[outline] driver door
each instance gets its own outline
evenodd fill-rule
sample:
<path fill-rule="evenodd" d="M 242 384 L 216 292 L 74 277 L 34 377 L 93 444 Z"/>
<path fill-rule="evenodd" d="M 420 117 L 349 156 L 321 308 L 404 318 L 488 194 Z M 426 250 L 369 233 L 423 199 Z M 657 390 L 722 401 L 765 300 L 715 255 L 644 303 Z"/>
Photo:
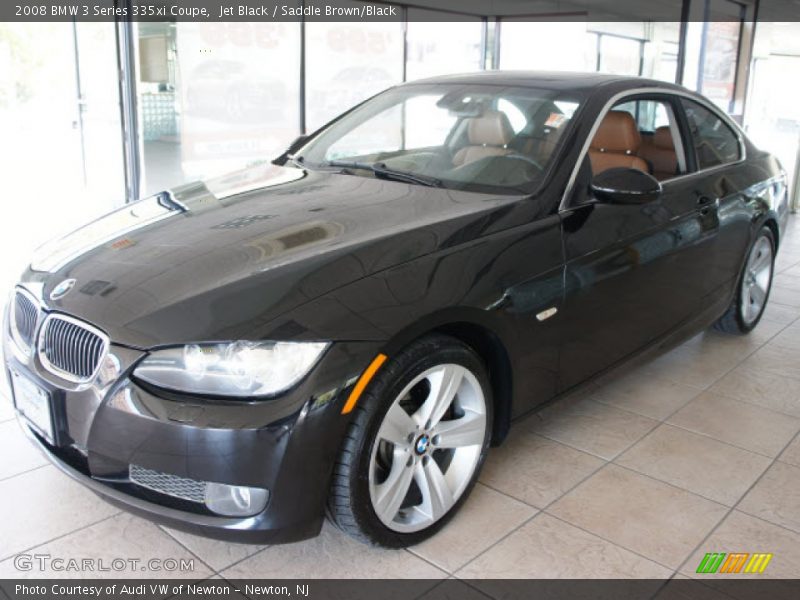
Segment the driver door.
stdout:
<path fill-rule="evenodd" d="M 600 118 L 635 124 L 636 130 L 615 131 L 612 140 L 626 139 L 630 148 L 602 149 L 603 121 L 598 123 L 597 132 L 583 161 L 565 209 L 561 213 L 566 265 L 564 306 L 566 329 L 561 355 L 561 392 L 620 361 L 691 318 L 700 305 L 705 289 L 703 256 L 714 241 L 719 226 L 714 206 L 705 206 L 695 192 L 690 178 L 681 177 L 686 171 L 684 131 L 674 99 L 666 95 L 629 97 L 613 107 L 610 115 Z M 646 136 L 654 136 L 658 131 L 673 142 L 675 166 L 659 173 L 663 191 L 657 200 L 640 204 L 613 204 L 595 197 L 590 188 L 592 176 L 607 168 L 623 166 L 654 171 L 642 146 Z M 611 155 L 613 150 L 622 150 L 620 160 Z"/>

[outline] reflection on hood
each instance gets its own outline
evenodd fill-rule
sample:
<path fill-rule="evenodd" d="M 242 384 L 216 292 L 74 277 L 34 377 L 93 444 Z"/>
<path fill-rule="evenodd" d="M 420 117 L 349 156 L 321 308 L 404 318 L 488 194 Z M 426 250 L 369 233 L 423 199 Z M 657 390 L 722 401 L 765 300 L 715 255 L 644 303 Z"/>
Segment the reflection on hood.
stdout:
<path fill-rule="evenodd" d="M 60 270 L 76 258 L 92 250 L 144 227 L 183 213 L 202 211 L 205 205 L 215 206 L 225 199 L 251 191 L 287 183 L 302 177 L 304 172 L 294 169 L 279 169 L 269 165 L 265 167 L 246 169 L 201 183 L 188 184 L 169 192 L 163 192 L 127 205 L 108 214 L 62 237 L 46 243 L 36 250 L 31 265 L 33 271 L 54 273 Z M 190 197 L 191 201 L 184 203 L 182 199 Z"/>
<path fill-rule="evenodd" d="M 38 248 L 31 263 L 31 270 L 53 273 L 61 269 L 74 259 L 95 248 L 147 225 L 157 222 L 181 212 L 180 207 L 176 204 L 164 201 L 163 194 L 144 199 L 118 209 L 62 237 L 46 243 Z"/>

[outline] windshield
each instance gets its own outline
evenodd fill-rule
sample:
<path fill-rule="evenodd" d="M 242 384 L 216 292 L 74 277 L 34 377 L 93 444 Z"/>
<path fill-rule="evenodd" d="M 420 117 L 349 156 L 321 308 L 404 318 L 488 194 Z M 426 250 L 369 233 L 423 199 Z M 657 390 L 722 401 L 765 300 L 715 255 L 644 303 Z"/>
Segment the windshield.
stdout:
<path fill-rule="evenodd" d="M 327 127 L 293 156 L 296 165 L 311 169 L 332 169 L 359 176 L 392 178 L 414 183 L 471 191 L 514 194 L 530 193 L 537 188 L 552 159 L 555 150 L 580 102 L 577 94 L 514 86 L 445 84 L 407 86 L 390 90 L 374 98 Z"/>

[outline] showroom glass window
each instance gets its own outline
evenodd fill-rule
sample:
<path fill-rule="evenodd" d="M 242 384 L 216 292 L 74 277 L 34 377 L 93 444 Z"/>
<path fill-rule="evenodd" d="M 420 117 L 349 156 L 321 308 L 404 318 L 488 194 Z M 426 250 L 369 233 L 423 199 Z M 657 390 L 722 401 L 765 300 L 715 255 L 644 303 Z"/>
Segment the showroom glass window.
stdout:
<path fill-rule="evenodd" d="M 746 104 L 745 129 L 749 137 L 757 146 L 768 149 L 785 165 L 793 165 L 797 158 L 800 121 L 800 77 L 787 77 L 786 73 L 800 73 L 800 23 L 795 22 L 758 23 L 755 33 L 755 51 L 748 87 L 749 96 Z M 795 170 L 790 168 L 787 173 L 791 190 Z"/>
<path fill-rule="evenodd" d="M 500 33 L 500 69 L 507 69 L 574 71 L 596 71 L 596 37 L 587 33 L 587 22 L 536 22 L 505 20 L 501 22 Z"/>
<path fill-rule="evenodd" d="M 646 36 L 644 47 L 642 76 L 670 82 L 676 82 L 679 49 L 680 27 L 680 22 L 652 22 L 646 24 Z"/>
<path fill-rule="evenodd" d="M 482 36 L 483 24 L 479 18 L 455 22 L 450 14 L 410 8 L 408 12 L 406 77 L 409 81 L 422 78 L 452 73 L 477 71 L 481 69 L 482 51 Z M 446 26 L 446 35 L 441 34 Z"/>
<path fill-rule="evenodd" d="M 734 95 L 737 60 L 741 27 L 740 22 L 734 21 L 704 23 L 703 58 L 703 65 L 698 78 L 698 89 L 702 94 L 711 99 L 725 110 L 730 110 Z"/>
<path fill-rule="evenodd" d="M 699 92 L 728 113 L 734 112 L 738 63 L 745 12 L 745 6 L 741 2 L 729 0 L 704 0 L 703 5 L 704 20 L 688 22 L 686 30 L 686 61 L 683 80 L 687 86 Z M 687 60 L 694 56 L 696 60 Z"/>
<path fill-rule="evenodd" d="M 305 24 L 306 46 L 306 130 L 311 132 L 358 103 L 392 86 L 402 82 L 403 76 L 403 24 L 399 22 L 376 23 L 334 22 L 309 22 Z"/>
<path fill-rule="evenodd" d="M 680 6 L 676 5 L 674 12 L 675 22 L 527 22 L 502 19 L 500 31 L 500 68 L 507 69 L 585 71 L 596 71 L 625 75 L 637 75 L 675 82 L 680 28 Z"/>
<path fill-rule="evenodd" d="M 741 150 L 738 137 L 728 124 L 710 110 L 698 103 L 687 99 L 681 99 L 686 113 L 698 164 L 698 168 L 703 169 L 737 161 L 741 158 Z"/>
<path fill-rule="evenodd" d="M 140 22 L 136 24 L 138 33 L 139 65 L 137 87 L 144 162 L 144 196 L 187 181 L 214 176 L 269 160 L 280 153 L 299 133 L 299 81 L 300 23 L 238 22 L 201 23 L 190 22 L 162 23 Z"/>
<path fill-rule="evenodd" d="M 641 74 L 643 49 L 643 44 L 640 40 L 605 34 L 598 34 L 599 54 L 599 72 L 637 76 Z"/>
<path fill-rule="evenodd" d="M 673 82 L 676 78 L 676 73 L 680 28 L 680 22 L 662 22 L 625 22 L 591 23 L 587 25 L 591 35 L 595 36 L 596 56 L 596 70 L 601 72 L 624 75 L 641 76 Z M 676 12 L 676 19 L 680 15 Z"/>

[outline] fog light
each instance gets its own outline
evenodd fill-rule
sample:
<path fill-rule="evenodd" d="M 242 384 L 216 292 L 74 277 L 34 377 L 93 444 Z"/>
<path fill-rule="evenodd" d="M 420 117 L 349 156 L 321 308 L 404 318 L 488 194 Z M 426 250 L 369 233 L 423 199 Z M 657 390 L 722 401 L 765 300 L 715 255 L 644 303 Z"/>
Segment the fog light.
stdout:
<path fill-rule="evenodd" d="M 269 492 L 265 489 L 242 486 L 233 486 L 219 483 L 207 482 L 205 493 L 205 504 L 210 511 L 227 516 L 250 516 L 261 512 L 267 504 Z"/>

